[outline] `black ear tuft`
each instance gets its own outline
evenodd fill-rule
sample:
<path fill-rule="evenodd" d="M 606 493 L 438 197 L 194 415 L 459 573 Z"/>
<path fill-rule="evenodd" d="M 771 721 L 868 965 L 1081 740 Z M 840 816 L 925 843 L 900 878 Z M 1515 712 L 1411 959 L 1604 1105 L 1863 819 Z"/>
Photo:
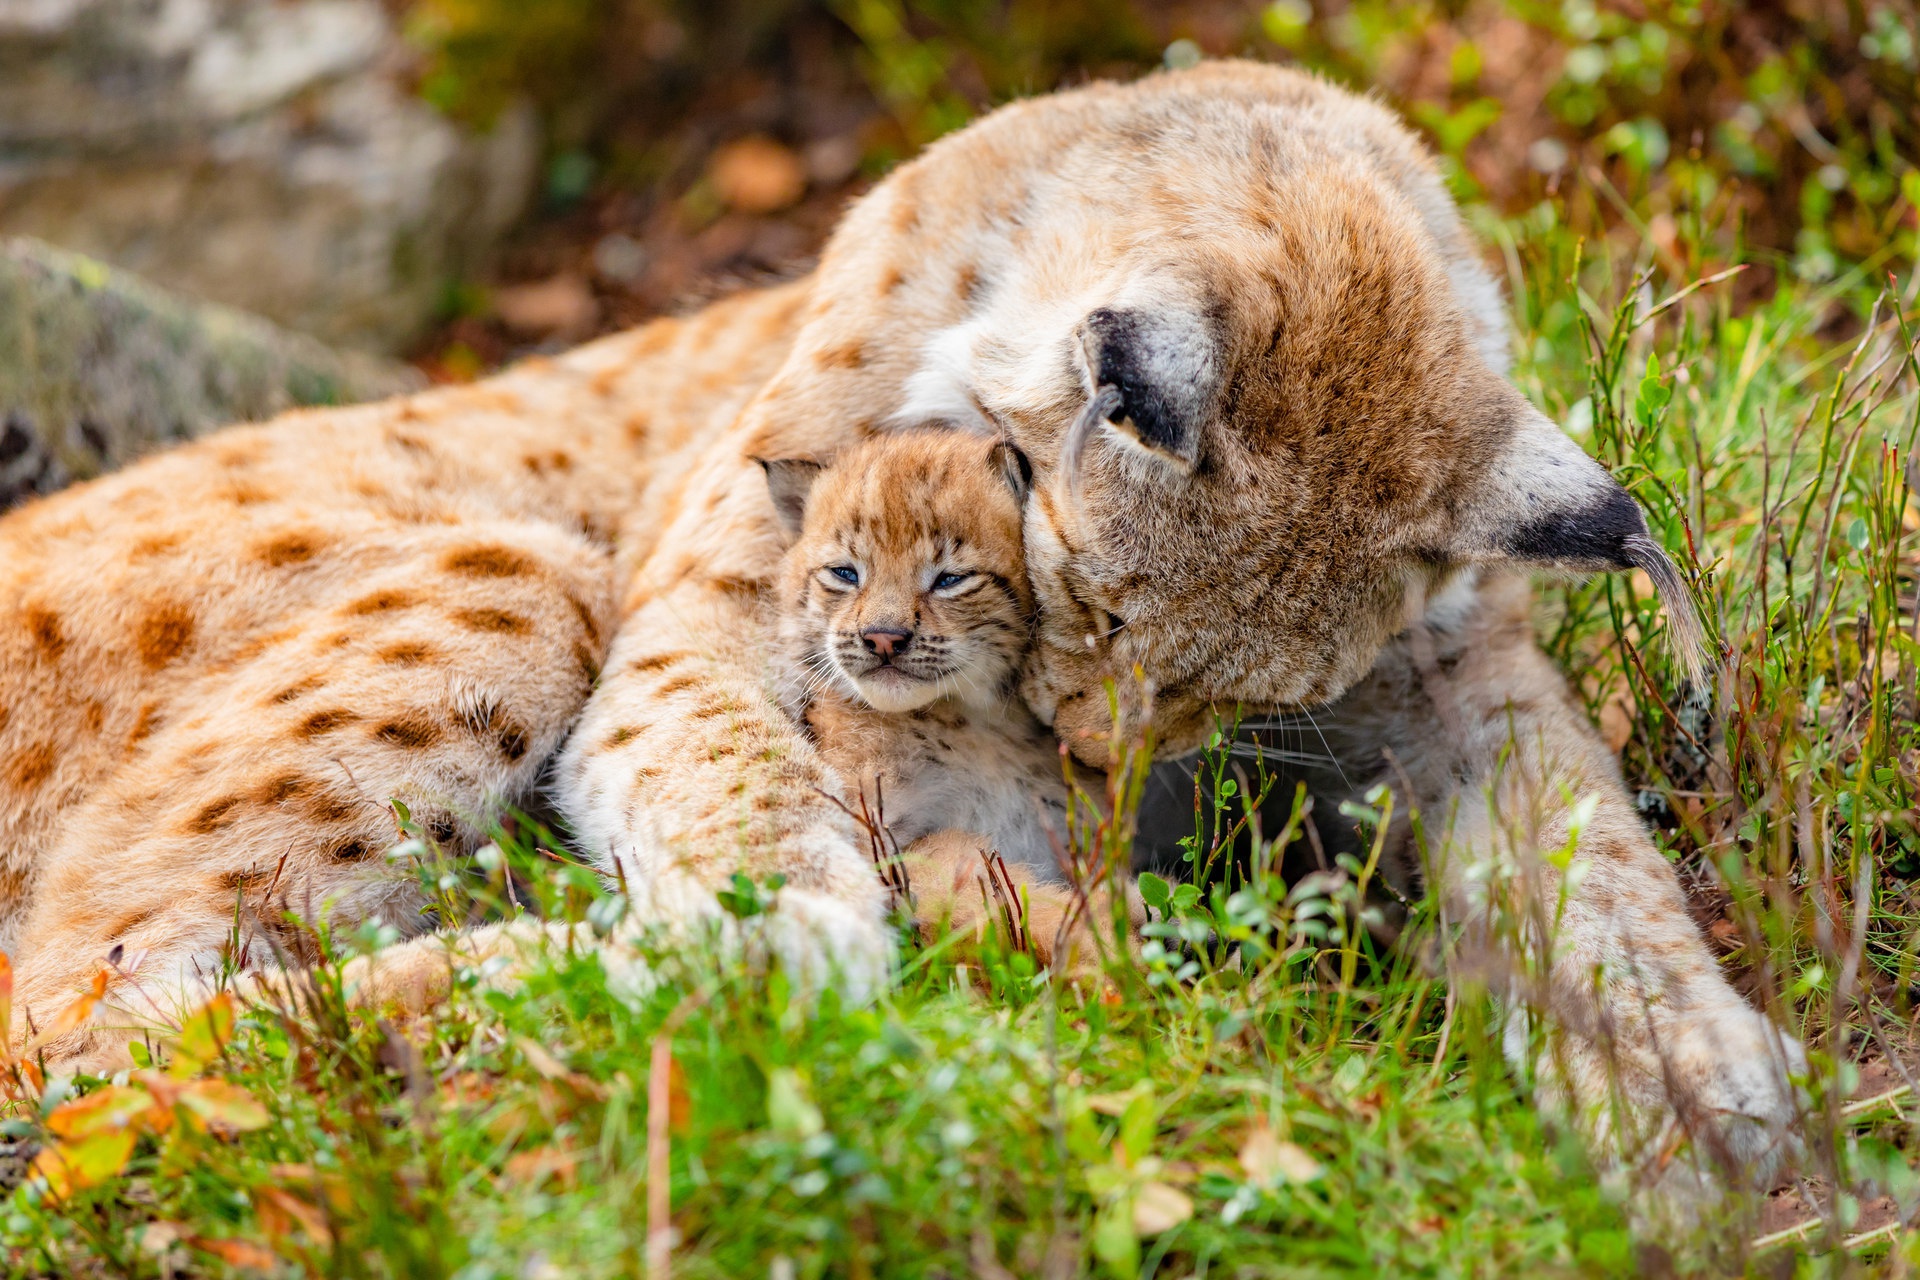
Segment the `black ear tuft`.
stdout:
<path fill-rule="evenodd" d="M 1514 557 L 1584 571 L 1635 567 L 1626 550 L 1627 539 L 1647 536 L 1644 514 L 1625 489 L 1608 481 L 1605 488 L 1592 496 L 1594 500 L 1570 509 L 1554 510 L 1538 516 L 1512 534 L 1507 547 Z"/>
<path fill-rule="evenodd" d="M 1100 308 L 1085 320 L 1082 340 L 1095 390 L 1112 387 L 1120 402 L 1106 414 L 1106 420 L 1148 450 L 1190 470 L 1198 457 L 1200 430 L 1218 384 L 1219 353 L 1211 326 L 1196 318 L 1176 313 L 1150 313 L 1143 310 Z"/>
<path fill-rule="evenodd" d="M 1643 511 L 1624 488 L 1610 481 L 1589 503 L 1535 517 L 1511 536 L 1507 547 L 1515 558 L 1581 571 L 1639 569 L 1647 573 L 1667 609 L 1669 638 L 1677 658 L 1690 681 L 1698 685 L 1706 668 L 1708 643 L 1688 586 L 1658 543 L 1650 536 Z"/>
<path fill-rule="evenodd" d="M 995 443 L 989 453 L 989 462 L 998 469 L 1019 503 L 1024 504 L 1031 487 L 1033 473 L 1031 464 L 1024 452 L 1010 442 L 1004 440 Z"/>
<path fill-rule="evenodd" d="M 797 537 L 803 525 L 807 500 L 813 485 L 823 468 L 822 464 L 806 459 L 789 459 L 775 460 L 755 458 L 765 473 L 769 492 L 776 515 L 789 538 Z"/>

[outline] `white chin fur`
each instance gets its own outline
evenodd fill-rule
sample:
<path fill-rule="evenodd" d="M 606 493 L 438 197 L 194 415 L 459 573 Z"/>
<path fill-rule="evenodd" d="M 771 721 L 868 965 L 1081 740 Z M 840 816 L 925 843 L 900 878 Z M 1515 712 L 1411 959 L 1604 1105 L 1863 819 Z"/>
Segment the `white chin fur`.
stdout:
<path fill-rule="evenodd" d="M 889 713 L 907 712 L 926 706 L 939 698 L 939 688 L 935 683 L 897 675 L 876 677 L 848 678 L 862 699 L 878 711 Z"/>

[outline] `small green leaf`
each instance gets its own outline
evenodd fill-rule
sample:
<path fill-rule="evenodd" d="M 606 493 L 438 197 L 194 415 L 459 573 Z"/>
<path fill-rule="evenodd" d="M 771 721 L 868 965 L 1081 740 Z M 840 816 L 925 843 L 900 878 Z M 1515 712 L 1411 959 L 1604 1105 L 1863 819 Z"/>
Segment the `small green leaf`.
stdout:
<path fill-rule="evenodd" d="M 1172 889 L 1166 880 L 1152 872 L 1145 872 L 1138 877 L 1136 884 L 1142 898 L 1148 906 L 1165 915 L 1172 900 Z"/>
<path fill-rule="evenodd" d="M 1856 551 L 1866 551 L 1870 540 L 1870 532 L 1868 524 L 1864 519 L 1856 517 L 1849 525 L 1846 536 L 1849 543 Z"/>

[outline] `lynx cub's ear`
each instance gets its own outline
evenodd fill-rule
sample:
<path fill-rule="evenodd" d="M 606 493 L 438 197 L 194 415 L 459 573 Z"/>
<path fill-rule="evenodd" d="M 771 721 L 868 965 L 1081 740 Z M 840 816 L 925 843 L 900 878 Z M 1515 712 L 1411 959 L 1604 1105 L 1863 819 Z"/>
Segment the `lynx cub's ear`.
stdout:
<path fill-rule="evenodd" d="M 988 460 L 1001 474 L 1014 494 L 1016 501 L 1024 505 L 1031 486 L 1033 473 L 1031 463 L 1023 452 L 1009 441 L 999 441 L 994 444 L 989 452 Z"/>
<path fill-rule="evenodd" d="M 775 460 L 755 458 L 765 473 L 770 497 L 777 517 L 788 537 L 797 537 L 803 525 L 807 500 L 814 483 L 823 469 L 823 464 L 803 459 L 789 459 Z"/>
<path fill-rule="evenodd" d="M 1122 438 L 1184 473 L 1192 470 L 1198 459 L 1201 429 L 1216 397 L 1221 378 L 1219 339 L 1205 320 L 1178 308 L 1102 308 L 1090 313 L 1077 331 L 1082 369 L 1093 397 L 1086 412 L 1074 426 L 1067 457 L 1076 460 L 1088 437 L 1102 420 Z"/>

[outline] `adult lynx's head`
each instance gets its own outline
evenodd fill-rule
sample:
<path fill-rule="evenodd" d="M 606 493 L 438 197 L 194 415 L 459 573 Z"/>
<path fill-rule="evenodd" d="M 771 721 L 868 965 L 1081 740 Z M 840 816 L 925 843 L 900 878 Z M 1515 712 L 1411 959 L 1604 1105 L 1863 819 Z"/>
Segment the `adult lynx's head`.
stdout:
<path fill-rule="evenodd" d="M 1507 382 L 1504 307 L 1425 151 L 1385 109 L 1299 74 L 1245 63 L 1221 63 L 1012 105 L 942 142 L 888 179 L 850 213 L 828 249 L 801 339 L 753 409 L 766 440 L 836 417 L 871 431 L 941 421 L 1012 441 L 1033 461 L 1025 552 L 1041 616 L 1025 696 L 1071 742 L 1106 723 L 1105 681 L 1141 669 L 1155 688 L 1154 719 L 1164 745 L 1191 746 L 1208 725 L 1210 703 L 1290 708 L 1331 700 L 1369 669 L 1386 641 L 1489 565 L 1541 565 L 1582 572 L 1640 564 L 1668 586 L 1676 581 L 1628 494 Z"/>
<path fill-rule="evenodd" d="M 796 675 L 809 686 L 833 684 L 882 712 L 910 711 L 945 696 L 984 706 L 1007 699 L 1030 636 L 1032 609 L 1021 546 L 1022 503 L 1028 480 L 1025 460 L 1009 447 L 968 433 L 913 432 L 869 440 L 825 469 L 806 461 L 765 461 L 775 511 L 796 540 L 783 561 L 780 596 L 782 642 Z"/>

